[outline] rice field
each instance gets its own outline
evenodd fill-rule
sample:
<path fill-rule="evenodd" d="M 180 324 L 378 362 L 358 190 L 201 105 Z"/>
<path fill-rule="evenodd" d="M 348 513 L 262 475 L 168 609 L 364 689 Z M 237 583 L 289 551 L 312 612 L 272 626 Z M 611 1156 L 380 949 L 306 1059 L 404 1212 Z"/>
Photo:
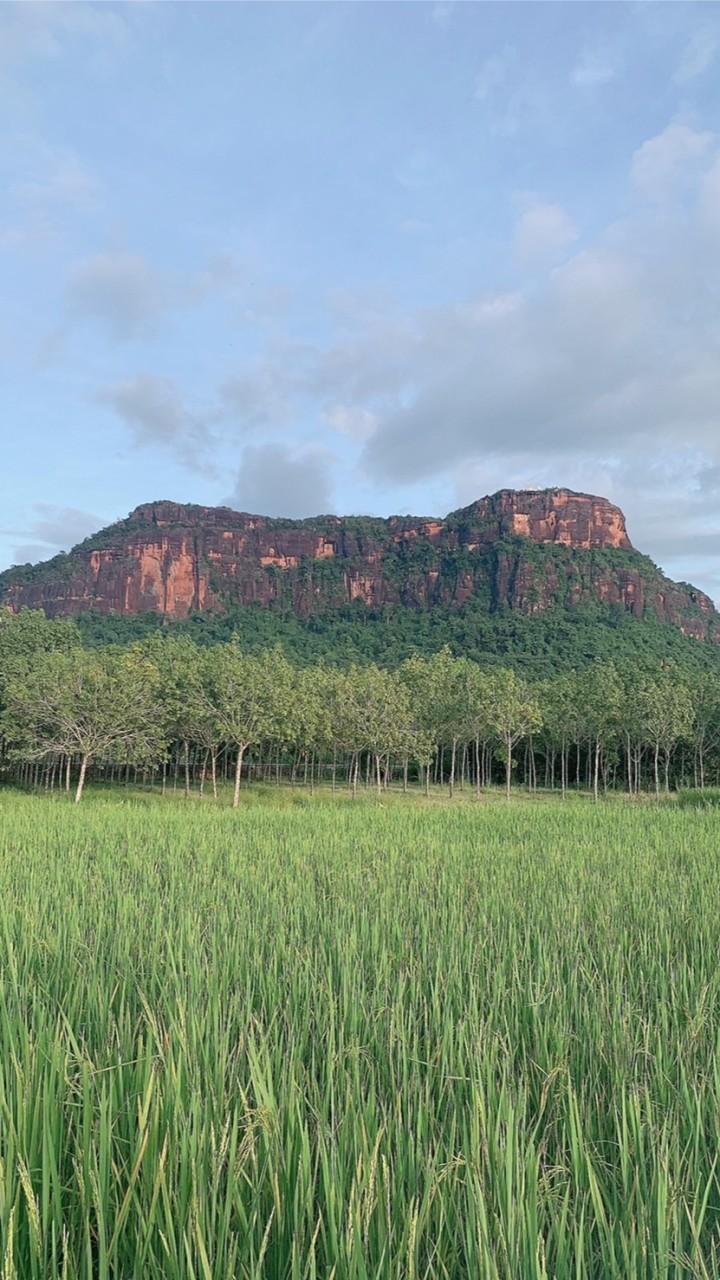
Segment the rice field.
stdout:
<path fill-rule="evenodd" d="M 466 1280 L 720 1277 L 720 908 L 719 815 L 711 809 L 614 803 L 437 803 L 288 797 L 256 803 L 249 792 L 238 812 L 209 801 L 88 795 L 87 806 L 0 791 L 0 1274 L 3 1280 Z"/>

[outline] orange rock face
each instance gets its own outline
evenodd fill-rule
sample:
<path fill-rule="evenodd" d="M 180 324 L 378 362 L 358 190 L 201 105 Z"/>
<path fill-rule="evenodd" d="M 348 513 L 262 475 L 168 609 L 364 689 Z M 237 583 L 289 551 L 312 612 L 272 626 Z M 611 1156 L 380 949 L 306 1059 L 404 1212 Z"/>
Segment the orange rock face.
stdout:
<path fill-rule="evenodd" d="M 604 498 L 562 490 L 526 491 L 504 490 L 490 497 L 479 500 L 470 510 L 475 510 L 480 521 L 490 523 L 492 536 L 497 540 L 509 532 L 530 538 L 537 543 L 554 543 L 580 549 L 605 548 L 632 549 L 625 525 L 625 518 L 621 510 Z"/>
<path fill-rule="evenodd" d="M 561 489 L 540 491 L 502 490 L 440 520 L 397 516 L 390 519 L 325 517 L 295 522 L 239 513 L 230 509 L 184 506 L 167 502 L 149 503 L 67 555 L 31 570 L 10 571 L 0 576 L 0 604 L 44 609 L 51 617 L 92 609 L 123 614 L 158 613 L 179 620 L 196 611 L 221 611 L 232 604 L 280 604 L 302 615 L 360 600 L 373 609 L 391 603 L 419 609 L 464 604 L 479 592 L 492 608 L 507 607 L 534 614 L 560 603 L 572 609 L 592 600 L 623 607 L 637 618 L 649 612 L 699 638 L 720 629 L 720 622 L 708 597 L 647 572 L 648 562 L 633 552 L 621 510 L 603 498 Z M 595 561 L 591 553 L 607 549 L 618 552 L 617 562 Z M 537 559 L 526 543 L 557 548 Z"/>

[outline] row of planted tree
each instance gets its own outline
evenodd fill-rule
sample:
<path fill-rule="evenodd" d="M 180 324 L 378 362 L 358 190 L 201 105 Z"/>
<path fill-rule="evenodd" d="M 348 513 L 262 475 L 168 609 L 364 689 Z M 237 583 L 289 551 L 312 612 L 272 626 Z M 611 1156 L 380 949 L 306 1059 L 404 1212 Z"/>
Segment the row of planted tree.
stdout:
<path fill-rule="evenodd" d="M 493 783 L 554 788 L 587 787 L 597 797 L 602 789 L 623 788 L 632 793 L 720 781 L 720 676 L 691 676 L 667 665 L 642 670 L 598 662 L 583 671 L 533 685 L 511 669 L 477 664 L 444 650 L 432 656 L 411 658 L 393 672 L 372 666 L 294 668 L 278 649 L 253 656 L 237 642 L 202 649 L 186 638 L 162 636 L 129 648 L 85 650 L 70 635 L 41 628 L 37 633 L 56 644 L 0 647 L 0 767 L 6 779 L 49 789 L 72 786 L 79 802 L 88 776 L 111 781 L 129 779 L 217 796 L 219 780 L 232 779 L 236 805 L 243 780 L 261 777 L 313 786 L 320 780 L 347 788 L 430 785 L 482 789 Z"/>

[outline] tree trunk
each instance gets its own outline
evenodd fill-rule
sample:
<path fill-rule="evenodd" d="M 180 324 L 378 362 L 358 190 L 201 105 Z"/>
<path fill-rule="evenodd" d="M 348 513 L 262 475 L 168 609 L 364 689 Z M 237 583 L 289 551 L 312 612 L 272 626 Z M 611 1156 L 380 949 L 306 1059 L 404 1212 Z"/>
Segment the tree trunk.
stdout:
<path fill-rule="evenodd" d="M 506 773 L 506 796 L 508 801 L 510 800 L 511 790 L 512 760 L 512 744 L 510 739 L 508 739 L 507 744 Z"/>
<path fill-rule="evenodd" d="M 79 803 L 81 799 L 84 786 L 89 758 L 87 755 L 83 755 L 81 762 L 80 771 L 75 796 L 75 804 Z"/>
<path fill-rule="evenodd" d="M 238 748 L 235 776 L 233 803 L 233 808 L 237 808 L 239 804 L 239 799 L 241 780 L 242 765 L 244 753 L 246 749 L 246 744 Z"/>
<path fill-rule="evenodd" d="M 213 796 L 216 801 L 218 797 L 216 767 L 216 752 L 213 750 L 211 754 L 211 771 L 213 791 Z"/>
<path fill-rule="evenodd" d="M 659 743 L 656 741 L 654 755 L 654 775 L 656 796 L 659 796 L 660 791 L 659 774 Z"/>
<path fill-rule="evenodd" d="M 451 758 L 451 763 L 449 783 L 449 794 L 451 798 L 454 796 L 456 760 L 457 744 L 457 737 L 452 737 Z"/>

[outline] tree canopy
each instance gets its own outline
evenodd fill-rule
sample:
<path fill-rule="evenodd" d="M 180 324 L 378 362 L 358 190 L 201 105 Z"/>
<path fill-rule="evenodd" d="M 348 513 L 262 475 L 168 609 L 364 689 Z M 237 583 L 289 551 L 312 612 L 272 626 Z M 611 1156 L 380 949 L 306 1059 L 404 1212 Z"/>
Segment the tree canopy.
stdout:
<path fill-rule="evenodd" d="M 345 780 L 354 793 L 361 781 L 382 790 L 394 779 L 412 783 L 481 788 L 490 784 L 546 786 L 566 792 L 571 785 L 599 793 L 610 788 L 666 790 L 689 782 L 700 787 L 720 778 L 720 671 L 648 654 L 641 660 L 604 658 L 539 679 L 491 654 L 483 663 L 443 646 L 437 652 L 410 656 L 393 668 L 372 662 L 296 664 L 279 645 L 252 652 L 238 639 L 200 646 L 188 631 L 156 631 L 133 644 L 86 648 L 74 624 L 49 622 L 40 614 L 0 616 L 0 769 L 5 778 L 49 786 L 74 783 L 78 801 L 88 776 L 116 780 L 120 775 L 162 780 L 182 774 L 186 795 L 197 780 L 202 793 L 208 777 L 217 796 L 218 768 L 231 779 L 237 805 L 243 776 Z"/>

